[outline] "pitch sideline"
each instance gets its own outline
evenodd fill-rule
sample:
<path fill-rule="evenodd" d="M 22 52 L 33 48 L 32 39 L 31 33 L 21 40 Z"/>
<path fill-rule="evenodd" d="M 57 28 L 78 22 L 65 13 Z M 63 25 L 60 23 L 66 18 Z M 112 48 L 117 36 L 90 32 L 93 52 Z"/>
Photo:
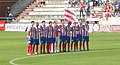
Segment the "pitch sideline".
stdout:
<path fill-rule="evenodd" d="M 59 53 L 55 54 L 57 53 L 53 54 L 46 54 L 40 55 L 28 56 L 17 58 L 9 61 L 10 64 L 13 65 L 18 65 L 20 64 L 16 64 L 15 61 L 16 61 L 28 58 L 36 57 L 43 56 L 47 56 L 56 55 L 69 54 L 77 53 L 79 52 L 69 52 L 71 53 L 68 52 L 66 53 Z M 83 51 L 79 53 L 85 53 L 93 52 L 97 52 L 110 51 L 115 51 L 115 50 L 101 50 L 97 51 Z M 120 51 L 120 50 L 116 50 L 116 51 L 119 51 Z"/>

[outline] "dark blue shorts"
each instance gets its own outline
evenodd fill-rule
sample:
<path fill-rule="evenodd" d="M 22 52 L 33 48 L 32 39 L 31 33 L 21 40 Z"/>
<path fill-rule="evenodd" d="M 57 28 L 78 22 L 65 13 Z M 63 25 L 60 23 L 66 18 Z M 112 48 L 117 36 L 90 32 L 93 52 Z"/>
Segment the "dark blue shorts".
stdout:
<path fill-rule="evenodd" d="M 44 42 L 45 44 L 47 40 L 46 37 L 41 37 L 40 41 L 43 45 Z"/>
<path fill-rule="evenodd" d="M 83 41 L 89 41 L 89 36 L 83 36 Z"/>
<path fill-rule="evenodd" d="M 49 44 L 53 43 L 53 38 L 47 38 L 47 44 Z"/>
<path fill-rule="evenodd" d="M 33 38 L 29 39 L 28 37 L 27 40 L 28 45 L 29 44 L 33 44 L 33 40 L 34 42 Z"/>
<path fill-rule="evenodd" d="M 36 45 L 39 45 L 39 39 L 34 39 L 34 43 L 32 44 Z"/>
<path fill-rule="evenodd" d="M 72 42 L 77 42 L 77 37 L 72 37 Z"/>
<path fill-rule="evenodd" d="M 66 36 L 60 36 L 60 42 L 66 42 Z"/>
<path fill-rule="evenodd" d="M 83 39 L 82 40 L 82 35 L 77 35 L 77 39 L 78 41 L 82 41 Z"/>
<path fill-rule="evenodd" d="M 55 38 L 52 38 L 52 43 L 55 43 Z"/>
<path fill-rule="evenodd" d="M 70 43 L 70 36 L 66 36 L 66 42 L 69 43 Z"/>

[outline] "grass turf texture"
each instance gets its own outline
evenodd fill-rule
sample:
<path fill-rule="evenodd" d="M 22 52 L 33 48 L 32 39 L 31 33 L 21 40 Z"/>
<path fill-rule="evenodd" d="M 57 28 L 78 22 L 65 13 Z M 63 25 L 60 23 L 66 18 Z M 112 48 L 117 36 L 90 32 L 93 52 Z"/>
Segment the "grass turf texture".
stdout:
<path fill-rule="evenodd" d="M 90 36 L 90 50 L 95 52 L 71 52 L 67 53 L 63 54 L 65 53 L 53 54 L 44 54 L 44 57 L 43 54 L 41 55 L 35 55 L 29 58 L 27 58 L 15 61 L 16 64 L 23 65 L 120 65 L 120 33 L 91 33 Z M 26 50 L 27 52 L 26 45 L 27 47 L 26 40 L 26 33 L 20 32 L 6 32 L 0 31 L 0 65 L 10 65 L 9 62 L 11 60 L 16 58 L 25 57 L 26 55 Z"/>

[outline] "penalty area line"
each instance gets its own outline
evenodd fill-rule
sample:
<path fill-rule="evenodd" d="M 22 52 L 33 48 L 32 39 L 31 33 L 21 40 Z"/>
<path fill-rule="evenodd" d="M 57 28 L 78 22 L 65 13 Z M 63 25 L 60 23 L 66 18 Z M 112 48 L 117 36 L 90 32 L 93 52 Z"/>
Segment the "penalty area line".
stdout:
<path fill-rule="evenodd" d="M 48 54 L 39 55 L 27 56 L 14 59 L 9 61 L 10 64 L 13 65 L 20 65 L 16 63 L 14 62 L 16 61 L 28 58 L 37 57 L 42 56 L 40 57 L 44 56 L 48 56 L 57 55 L 70 54 L 78 53 L 80 52 L 68 52 L 64 53 L 60 53 Z M 115 51 L 115 50 L 98 50 L 100 51 L 94 50 L 96 51 L 81 51 L 80 53 L 86 53 L 97 52 L 110 51 Z M 120 50 L 116 50 L 117 51 L 120 51 Z"/>

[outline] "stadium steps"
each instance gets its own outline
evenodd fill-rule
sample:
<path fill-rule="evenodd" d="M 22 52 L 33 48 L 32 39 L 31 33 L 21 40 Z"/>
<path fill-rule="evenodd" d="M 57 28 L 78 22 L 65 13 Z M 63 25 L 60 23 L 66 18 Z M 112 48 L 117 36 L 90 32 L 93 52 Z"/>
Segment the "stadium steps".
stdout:
<path fill-rule="evenodd" d="M 34 0 L 18 0 L 15 4 L 10 7 L 11 9 L 11 13 L 14 14 L 12 15 L 16 17 L 24 10 L 26 10 L 24 9 L 30 5 L 30 4 L 34 2 Z"/>
<path fill-rule="evenodd" d="M 16 19 L 17 20 L 21 19 L 22 18 L 26 15 L 28 15 L 28 13 L 34 9 L 38 4 L 39 3 L 35 2 L 33 3 L 26 8 Z"/>
<path fill-rule="evenodd" d="M 43 15 L 47 13 L 48 15 L 46 18 L 49 19 L 49 18 L 54 18 L 55 19 L 54 17 L 56 17 L 54 15 L 58 14 L 59 12 L 61 13 L 64 14 L 64 10 L 63 10 L 64 9 L 64 7 L 67 7 L 68 5 L 65 4 L 68 2 L 67 0 L 59 0 L 59 1 L 58 0 L 46 0 L 46 6 L 42 8 L 41 7 L 34 7 L 34 8 L 38 8 L 38 12 L 37 9 L 36 10 L 35 12 L 34 9 L 32 11 L 28 13 L 28 12 L 26 12 L 26 9 L 24 14 L 24 10 L 23 13 L 21 13 L 21 15 L 16 19 L 21 22 L 23 18 L 24 19 L 23 21 L 25 21 L 25 19 L 27 20 L 28 19 L 30 18 L 30 19 L 35 19 L 36 17 L 32 17 L 34 14 L 35 16 L 38 15 L 37 19 L 39 17 L 44 18 L 44 17 L 41 17 L 41 15 L 38 14 L 39 13 Z M 58 11 L 59 10 L 59 8 L 63 8 L 61 11 Z M 56 10 L 54 10 L 55 7 L 58 9 L 57 11 Z M 55 14 L 53 13 L 55 11 L 57 12 Z M 26 17 L 26 15 L 28 15 L 29 17 Z M 27 7 L 28 10 L 30 7 Z M 59 2 L 56 4 L 56 2 Z M 59 16 L 59 18 L 62 18 Z M 37 5 L 39 5 L 38 3 Z M 51 9 L 53 9 L 53 11 Z M 41 11 L 39 11 L 40 9 Z M 45 11 L 45 10 L 47 10 Z M 61 11 L 63 11 L 61 12 Z M 32 14 L 30 15 L 30 14 Z M 50 17 L 49 16 L 50 15 Z M 54 1 L 54 2 L 53 2 Z M 51 11 L 50 11 L 51 10 Z M 27 13 L 27 14 L 26 13 Z M 52 15 L 51 14 L 52 14 Z M 54 15 L 53 15 L 54 14 Z M 24 17 L 23 17 L 24 16 Z M 30 17 L 31 17 L 31 18 Z M 63 18 L 63 17 L 62 17 Z"/>
<path fill-rule="evenodd" d="M 30 6 L 34 8 L 27 7 L 27 9 L 33 9 L 30 11 L 26 13 L 28 14 L 23 15 L 25 14 L 20 14 L 23 16 L 17 19 L 18 22 L 26 22 L 35 21 L 40 22 L 42 20 L 53 20 L 60 19 L 64 19 L 64 9 L 67 7 L 71 10 L 75 12 L 77 14 L 77 18 L 79 18 L 79 8 L 77 7 L 69 7 L 68 2 L 68 0 L 58 0 L 60 1 L 56 0 L 46 0 L 46 5 L 43 7 L 38 7 Z M 91 11 L 95 9 L 96 10 L 98 14 L 96 15 L 101 16 L 101 14 L 102 13 L 98 12 L 102 10 L 98 7 L 94 8 L 96 7 L 92 7 L 91 10 Z M 39 5 L 38 3 L 37 5 Z"/>

